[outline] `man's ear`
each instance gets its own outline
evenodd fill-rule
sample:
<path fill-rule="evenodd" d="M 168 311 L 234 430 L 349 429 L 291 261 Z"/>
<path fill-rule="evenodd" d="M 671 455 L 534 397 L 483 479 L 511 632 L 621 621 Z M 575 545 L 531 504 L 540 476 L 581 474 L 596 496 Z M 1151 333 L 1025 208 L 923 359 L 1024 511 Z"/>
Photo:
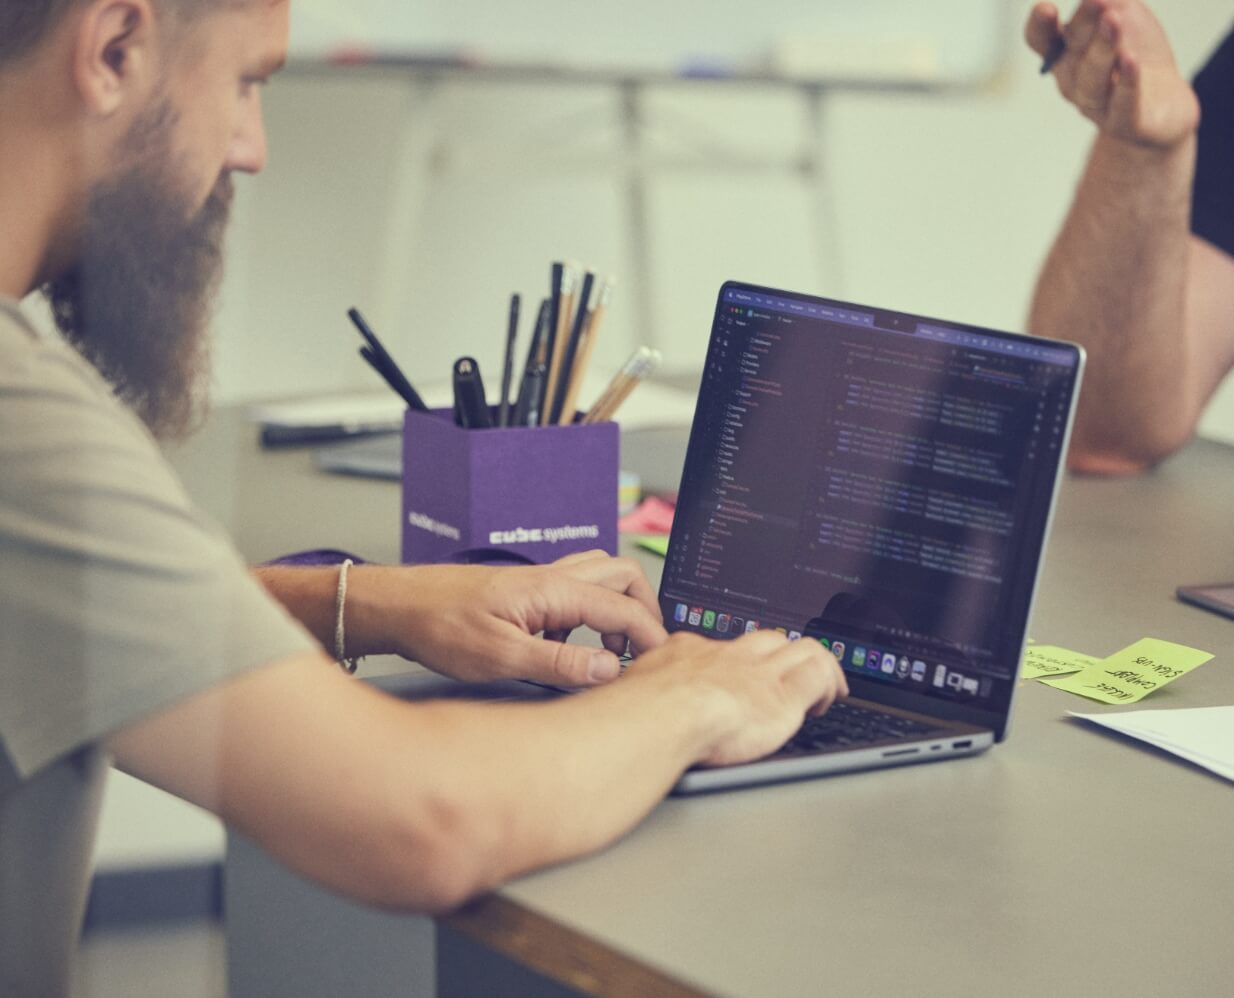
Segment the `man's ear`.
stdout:
<path fill-rule="evenodd" d="M 73 79 L 80 96 L 90 112 L 102 116 L 111 116 L 136 94 L 144 100 L 144 93 L 151 85 L 151 75 L 156 67 L 155 49 L 157 38 L 156 16 L 149 0 L 96 0 L 88 5 L 78 25 L 73 53 Z"/>

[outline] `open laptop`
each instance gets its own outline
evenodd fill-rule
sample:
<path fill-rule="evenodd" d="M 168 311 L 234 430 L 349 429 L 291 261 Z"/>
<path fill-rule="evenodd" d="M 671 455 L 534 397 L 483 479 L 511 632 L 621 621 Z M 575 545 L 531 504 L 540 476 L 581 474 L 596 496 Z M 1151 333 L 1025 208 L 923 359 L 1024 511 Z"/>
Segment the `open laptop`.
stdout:
<path fill-rule="evenodd" d="M 1065 455 L 1085 356 L 1077 346 L 730 281 L 719 293 L 659 596 L 667 627 L 725 640 L 762 627 L 828 646 L 845 669 L 852 697 L 805 725 L 780 752 L 746 765 L 688 770 L 675 789 L 685 793 L 970 755 L 1005 738 L 1038 573 Z"/>

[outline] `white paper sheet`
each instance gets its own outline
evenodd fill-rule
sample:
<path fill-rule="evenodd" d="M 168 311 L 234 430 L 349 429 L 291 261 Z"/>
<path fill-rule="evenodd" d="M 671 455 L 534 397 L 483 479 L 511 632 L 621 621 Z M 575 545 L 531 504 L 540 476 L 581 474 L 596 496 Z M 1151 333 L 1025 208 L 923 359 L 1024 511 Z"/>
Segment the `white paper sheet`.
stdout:
<path fill-rule="evenodd" d="M 1201 708 L 1150 710 L 1095 714 L 1071 712 L 1071 716 L 1110 728 L 1121 733 L 1144 741 L 1205 768 L 1234 782 L 1234 705 Z"/>

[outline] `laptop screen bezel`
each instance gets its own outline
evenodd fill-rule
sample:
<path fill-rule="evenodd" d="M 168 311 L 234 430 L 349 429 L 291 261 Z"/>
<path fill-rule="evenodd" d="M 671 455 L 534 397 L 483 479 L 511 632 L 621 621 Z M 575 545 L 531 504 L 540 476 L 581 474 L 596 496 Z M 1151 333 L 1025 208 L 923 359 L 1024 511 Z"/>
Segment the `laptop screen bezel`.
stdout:
<path fill-rule="evenodd" d="M 718 317 L 731 290 L 795 300 L 806 304 L 878 314 L 883 321 L 910 332 L 921 322 L 963 332 L 1068 352 L 1072 358 L 1066 366 L 1074 373 L 1070 386 L 1065 427 L 1048 491 L 1048 506 L 1023 612 L 1014 615 L 1021 631 L 1013 645 L 1018 650 L 1015 663 L 1005 663 L 1016 676 L 1024 653 L 1028 626 L 1036 596 L 1071 437 L 1086 357 L 1082 347 L 1065 341 L 1052 340 L 913 313 L 730 280 L 722 284 L 717 297 L 704 367 L 710 363 L 717 348 Z M 1005 739 L 1019 683 L 1013 681 L 1004 709 L 992 710 L 939 698 L 863 677 L 850 669 L 844 669 L 852 695 L 912 711 L 990 728 L 998 741 Z M 698 413 L 705 408 L 698 403 L 690 433 L 678 492 L 679 498 L 692 493 L 695 483 L 688 478 L 700 460 L 699 449 L 708 446 Z M 670 555 L 684 521 L 677 516 L 669 539 Z M 668 564 L 660 581 L 659 598 L 663 605 Z M 671 632 L 682 628 L 668 618 L 665 625 Z M 700 388 L 699 403 L 708 389 L 706 379 Z"/>

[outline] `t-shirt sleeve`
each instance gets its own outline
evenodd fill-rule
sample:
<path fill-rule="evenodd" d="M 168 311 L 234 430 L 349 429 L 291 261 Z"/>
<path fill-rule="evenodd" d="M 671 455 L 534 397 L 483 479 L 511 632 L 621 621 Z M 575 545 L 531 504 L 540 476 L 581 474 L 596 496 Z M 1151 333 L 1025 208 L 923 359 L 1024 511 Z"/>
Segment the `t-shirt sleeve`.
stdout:
<path fill-rule="evenodd" d="M 315 648 L 313 638 L 254 580 L 228 540 L 190 501 L 150 435 L 73 351 L 59 343 L 33 344 L 26 330 L 16 330 L 0 312 L 0 745 L 0 794 L 5 780 L 25 779 L 53 761 L 132 722 L 247 669 Z M 20 350 L 9 350 L 15 332 L 28 341 Z"/>
<path fill-rule="evenodd" d="M 1198 147 L 1192 209 L 1192 229 L 1194 233 L 1234 256 L 1234 31 L 1223 41 L 1194 79 L 1193 85 L 1201 104 L 1201 120 L 1198 135 Z"/>

